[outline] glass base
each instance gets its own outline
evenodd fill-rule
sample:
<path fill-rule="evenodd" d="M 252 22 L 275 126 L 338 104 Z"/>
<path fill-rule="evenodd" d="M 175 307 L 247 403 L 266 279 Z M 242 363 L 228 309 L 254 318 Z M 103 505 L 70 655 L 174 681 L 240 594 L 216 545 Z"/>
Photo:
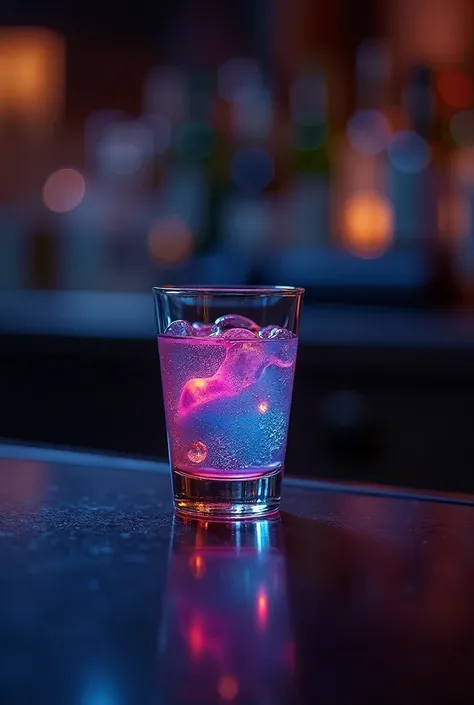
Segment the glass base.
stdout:
<path fill-rule="evenodd" d="M 172 468 L 172 478 L 175 508 L 178 512 L 196 517 L 222 519 L 257 517 L 274 513 L 279 509 L 280 501 L 283 466 L 269 474 L 256 478 L 243 479 L 219 478 L 202 478 L 184 473 L 177 468 Z"/>

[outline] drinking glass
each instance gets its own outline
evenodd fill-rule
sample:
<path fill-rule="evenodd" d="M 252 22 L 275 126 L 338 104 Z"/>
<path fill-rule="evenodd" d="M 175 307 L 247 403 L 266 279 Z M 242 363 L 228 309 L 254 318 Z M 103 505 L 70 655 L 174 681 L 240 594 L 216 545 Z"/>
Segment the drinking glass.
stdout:
<path fill-rule="evenodd" d="M 276 511 L 279 507 L 298 340 L 299 320 L 304 289 L 276 286 L 272 287 L 154 287 L 153 292 L 158 331 L 158 343 L 175 509 L 188 514 L 220 518 L 264 515 Z"/>

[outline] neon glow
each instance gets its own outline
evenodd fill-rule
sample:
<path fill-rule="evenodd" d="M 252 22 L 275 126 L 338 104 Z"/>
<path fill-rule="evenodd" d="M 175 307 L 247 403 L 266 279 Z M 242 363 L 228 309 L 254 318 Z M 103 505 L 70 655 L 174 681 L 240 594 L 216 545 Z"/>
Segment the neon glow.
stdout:
<path fill-rule="evenodd" d="M 188 642 L 192 657 L 196 659 L 201 655 L 205 647 L 205 640 L 202 622 L 197 616 L 193 621 L 190 627 L 188 637 Z"/>
<path fill-rule="evenodd" d="M 282 338 L 268 339 L 254 336 L 252 340 L 226 337 L 227 333 L 216 337 L 193 335 L 175 336 L 159 335 L 159 348 L 172 463 L 177 468 L 190 474 L 196 473 L 200 476 L 226 477 L 237 471 L 247 476 L 257 476 L 280 468 L 284 461 L 290 405 L 298 339 L 282 329 Z"/>
<path fill-rule="evenodd" d="M 193 413 L 201 406 L 218 399 L 235 396 L 255 383 L 263 374 L 268 367 L 273 365 L 284 368 L 292 367 L 293 362 L 291 358 L 287 361 L 275 355 L 266 355 L 264 347 L 261 342 L 250 343 L 242 342 L 226 343 L 226 356 L 223 363 L 215 374 L 208 378 L 193 378 L 186 383 L 181 394 L 179 409 L 180 416 L 185 417 L 188 413 Z M 260 413 L 265 413 L 268 409 L 268 402 L 263 402 L 263 410 L 259 407 Z M 224 342 L 218 339 L 215 344 L 221 348 Z M 206 345 L 214 345 L 212 341 L 206 340 Z"/>

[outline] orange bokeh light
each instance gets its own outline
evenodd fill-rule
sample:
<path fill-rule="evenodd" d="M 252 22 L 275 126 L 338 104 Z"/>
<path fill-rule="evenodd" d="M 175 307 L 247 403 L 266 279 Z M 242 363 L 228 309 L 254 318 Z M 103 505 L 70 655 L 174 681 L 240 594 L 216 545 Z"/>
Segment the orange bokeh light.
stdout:
<path fill-rule="evenodd" d="M 63 168 L 51 174 L 45 182 L 42 195 L 44 204 L 49 210 L 59 213 L 64 213 L 72 210 L 79 205 L 85 194 L 85 182 L 83 177 L 79 171 L 71 168 Z"/>
<path fill-rule="evenodd" d="M 258 410 L 261 414 L 265 414 L 268 410 L 269 407 L 268 402 L 264 401 L 263 401 L 258 404 Z"/>
<path fill-rule="evenodd" d="M 203 558 L 200 554 L 193 553 L 189 561 L 190 568 L 193 574 L 196 579 L 200 579 L 204 574 L 206 570 L 205 562 Z"/>
<path fill-rule="evenodd" d="M 474 101 L 474 85 L 470 76 L 462 70 L 453 68 L 442 71 L 439 75 L 437 85 L 439 93 L 442 98 L 449 106 L 459 109 L 471 107 Z"/>
<path fill-rule="evenodd" d="M 233 676 L 229 675 L 225 675 L 220 678 L 218 682 L 218 692 L 222 699 L 229 701 L 233 700 L 237 697 L 239 690 L 238 680 Z"/>
<path fill-rule="evenodd" d="M 265 588 L 261 587 L 258 591 L 257 596 L 257 621 L 258 627 L 262 630 L 266 628 L 268 620 L 268 597 Z"/>
<path fill-rule="evenodd" d="M 389 201 L 374 191 L 364 191 L 356 194 L 346 202 L 343 213 L 343 232 L 342 237 L 343 245 L 353 254 L 360 257 L 371 258 L 381 256 L 390 246 L 393 239 L 393 212 Z"/>
<path fill-rule="evenodd" d="M 65 50 L 63 37 L 46 28 L 32 28 L 9 27 L 0 29 L 0 115 L 4 113 L 12 114 L 28 123 L 48 129 L 54 124 L 62 108 L 64 89 L 65 61 Z"/>
<path fill-rule="evenodd" d="M 163 264 L 168 265 L 176 265 L 188 259 L 192 253 L 193 249 L 193 236 L 190 230 L 184 222 L 176 217 L 172 216 L 157 220 L 153 225 L 148 236 L 148 244 L 149 250 L 154 259 Z"/>

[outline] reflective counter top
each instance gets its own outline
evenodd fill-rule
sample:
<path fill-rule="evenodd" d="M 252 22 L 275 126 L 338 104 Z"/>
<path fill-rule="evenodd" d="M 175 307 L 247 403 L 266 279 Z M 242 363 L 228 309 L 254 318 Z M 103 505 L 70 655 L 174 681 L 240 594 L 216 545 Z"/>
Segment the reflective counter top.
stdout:
<path fill-rule="evenodd" d="M 273 705 L 306 703 L 408 705 L 473 703 L 474 694 L 474 547 L 474 501 L 469 496 L 414 495 L 403 491 L 292 480 L 285 484 L 281 516 L 270 520 L 206 524 L 173 516 L 168 472 L 165 464 L 130 459 L 0 444 L 0 702 L 4 705 L 165 705 L 179 703 Z"/>

